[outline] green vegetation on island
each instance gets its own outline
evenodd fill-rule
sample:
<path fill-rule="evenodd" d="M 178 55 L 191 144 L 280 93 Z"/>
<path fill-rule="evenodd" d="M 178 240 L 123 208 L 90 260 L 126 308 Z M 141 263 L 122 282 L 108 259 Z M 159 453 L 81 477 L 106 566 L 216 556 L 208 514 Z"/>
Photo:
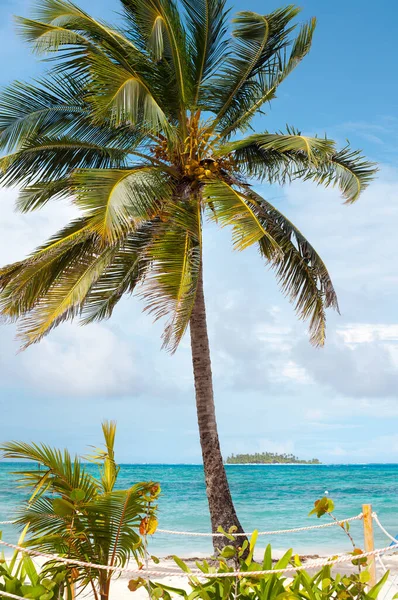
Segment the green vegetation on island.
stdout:
<path fill-rule="evenodd" d="M 238 454 L 236 455 L 232 454 L 226 459 L 226 464 L 322 464 L 318 459 L 314 458 L 310 460 L 302 460 L 292 454 L 280 454 L 268 452 L 262 452 L 264 453 L 244 454 Z"/>

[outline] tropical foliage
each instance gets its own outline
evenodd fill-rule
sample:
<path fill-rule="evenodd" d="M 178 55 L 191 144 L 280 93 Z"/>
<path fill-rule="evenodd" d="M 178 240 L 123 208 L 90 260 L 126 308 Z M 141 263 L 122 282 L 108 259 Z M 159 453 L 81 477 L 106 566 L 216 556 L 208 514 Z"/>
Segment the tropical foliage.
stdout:
<path fill-rule="evenodd" d="M 217 564 L 211 564 L 207 561 L 197 562 L 196 566 L 202 573 L 200 577 L 192 572 L 188 564 L 177 557 L 173 558 L 183 573 L 189 575 L 190 591 L 157 583 L 151 582 L 152 592 L 155 598 L 163 597 L 168 600 L 178 595 L 186 600 L 194 600 L 199 598 L 203 600 L 232 600 L 239 598 L 250 600 L 327 600 L 335 599 L 375 600 L 389 577 L 388 570 L 376 585 L 369 588 L 369 572 L 364 570 L 346 575 L 332 573 L 332 565 L 326 565 L 314 574 L 310 574 L 304 569 L 299 557 L 289 550 L 277 561 L 273 561 L 271 546 L 266 547 L 261 564 L 253 558 L 256 547 L 257 533 L 254 532 L 250 542 L 245 541 L 241 548 L 231 545 L 225 547 L 218 559 Z M 144 580 L 131 580 L 129 587 L 133 590 L 144 585 Z M 238 577 L 226 577 L 220 574 L 230 573 L 237 569 L 245 574 Z M 293 570 L 285 574 L 276 572 L 293 566 Z M 255 575 L 260 570 L 272 571 L 265 575 Z M 206 574 L 213 574 L 211 578 L 206 578 Z M 245 550 L 250 550 L 246 557 Z M 214 576 L 219 573 L 220 577 Z"/>
<path fill-rule="evenodd" d="M 40 570 L 36 566 L 29 555 L 16 550 L 10 559 L 6 559 L 3 551 L 0 555 L 0 598 L 5 598 L 1 592 L 35 600 L 59 600 L 63 599 L 72 600 L 72 591 L 69 582 L 69 574 L 66 568 L 55 561 L 46 565 Z M 26 525 L 18 541 L 18 546 L 22 545 L 24 541 L 28 527 Z"/>
<path fill-rule="evenodd" d="M 199 598 L 203 600 L 234 600 L 239 597 L 248 600 L 350 600 L 376 600 L 389 576 L 388 570 L 376 584 L 370 587 L 371 577 L 367 557 L 356 558 L 364 553 L 356 544 L 349 531 L 349 523 L 339 522 L 333 514 L 334 504 L 330 498 L 325 497 L 316 501 L 310 515 L 317 514 L 318 518 L 328 515 L 336 521 L 349 539 L 353 547 L 350 574 L 333 573 L 333 564 L 327 564 L 314 574 L 309 574 L 298 555 L 294 555 L 290 548 L 278 561 L 273 560 L 271 546 L 267 545 L 261 562 L 255 557 L 258 532 L 254 531 L 250 540 L 243 540 L 240 547 L 236 543 L 236 528 L 232 527 L 228 532 L 219 529 L 230 542 L 218 555 L 215 561 L 196 561 L 196 574 L 188 564 L 176 556 L 172 557 L 182 572 L 189 577 L 190 591 L 173 587 L 154 582 L 150 583 L 153 597 L 169 600 L 177 595 L 187 600 L 195 600 Z M 134 591 L 146 583 L 142 578 L 129 582 L 130 589 Z M 231 573 L 238 570 L 243 575 L 226 577 L 224 573 Z M 269 571 L 269 573 L 260 575 L 258 571 Z"/>
<path fill-rule="evenodd" d="M 119 470 L 114 457 L 115 426 L 114 422 L 104 422 L 103 427 L 105 449 L 98 449 L 89 459 L 99 465 L 100 472 L 99 477 L 93 476 L 77 457 L 72 458 L 69 452 L 51 448 L 43 444 L 31 444 L 12 442 L 3 445 L 1 449 L 5 458 L 34 462 L 40 469 L 26 469 L 17 473 L 21 484 L 31 491 L 30 500 L 17 512 L 17 524 L 28 528 L 29 536 L 23 545 L 45 552 L 89 563 L 112 566 L 125 566 L 132 557 L 140 564 L 146 552 L 140 533 L 144 536 L 156 530 L 156 500 L 161 490 L 157 483 L 138 483 L 130 488 L 122 490 L 115 488 Z M 77 565 L 67 567 L 69 583 L 84 588 L 89 586 L 96 600 L 108 597 L 113 572 Z"/>
<path fill-rule="evenodd" d="M 231 454 L 226 460 L 226 464 L 320 464 L 319 460 L 315 458 L 310 460 L 303 460 L 292 454 L 283 453 L 282 454 L 267 452 L 262 453 L 244 454 Z"/>
<path fill-rule="evenodd" d="M 315 27 L 315 18 L 298 28 L 294 21 L 300 10 L 292 4 L 264 15 L 248 11 L 237 13 L 230 29 L 224 0 L 120 0 L 124 21 L 118 28 L 96 20 L 68 0 L 37 0 L 33 18 L 17 18 L 19 31 L 37 54 L 47 56 L 52 67 L 45 77 L 33 83 L 14 83 L 3 92 L 0 102 L 0 148 L 7 153 L 1 160 L 1 185 L 20 186 L 18 209 L 25 212 L 39 209 L 50 201 L 68 197 L 82 214 L 25 259 L 0 270 L 1 312 L 5 318 L 18 319 L 24 347 L 38 341 L 60 322 L 80 315 L 84 324 L 110 316 L 122 296 L 137 290 L 154 318 L 168 317 L 163 344 L 175 351 L 190 321 L 202 263 L 202 223 L 205 218 L 231 229 L 234 248 L 241 250 L 256 244 L 262 257 L 274 270 L 283 291 L 292 300 L 300 317 L 309 320 L 312 343 L 322 345 L 325 339 L 325 308 L 338 308 L 335 291 L 323 261 L 303 234 L 271 203 L 254 192 L 249 181 L 254 178 L 282 184 L 296 178 L 338 186 L 347 203 L 354 203 L 373 177 L 376 168 L 349 147 L 338 150 L 331 138 L 306 136 L 292 127 L 281 133 L 261 132 L 235 139 L 252 128 L 254 116 L 274 100 L 279 86 L 309 52 Z"/>

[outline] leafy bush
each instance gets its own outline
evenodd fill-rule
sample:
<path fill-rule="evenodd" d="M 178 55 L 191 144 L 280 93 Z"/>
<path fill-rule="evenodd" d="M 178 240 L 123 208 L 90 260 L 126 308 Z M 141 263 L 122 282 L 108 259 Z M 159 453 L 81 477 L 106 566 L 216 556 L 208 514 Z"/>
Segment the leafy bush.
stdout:
<path fill-rule="evenodd" d="M 9 593 L 29 599 L 40 600 L 58 600 L 66 596 L 71 599 L 71 589 L 69 583 L 68 571 L 64 566 L 54 563 L 49 563 L 39 572 L 30 556 L 16 550 L 11 559 L 7 560 L 2 552 L 0 556 L 0 598 L 7 598 L 1 595 L 1 591 Z M 22 545 L 28 527 L 26 527 L 19 538 L 18 545 Z"/>
<path fill-rule="evenodd" d="M 119 469 L 115 461 L 114 448 L 116 424 L 107 422 L 102 425 L 106 448 L 97 450 L 88 459 L 99 466 L 101 476 L 95 477 L 88 472 L 78 457 L 72 459 L 68 451 L 62 451 L 41 445 L 10 442 L 1 447 L 5 457 L 24 461 L 29 460 L 39 464 L 39 470 L 26 470 L 18 473 L 21 482 L 32 491 L 30 499 L 17 514 L 17 523 L 23 526 L 29 525 L 29 537 L 23 545 L 36 548 L 41 551 L 81 561 L 111 566 L 125 566 L 133 557 L 140 566 L 146 551 L 141 536 L 155 532 L 157 524 L 155 503 L 160 493 L 160 486 L 153 482 L 137 484 L 128 489 L 115 490 Z M 84 588 L 90 585 L 95 598 L 108 598 L 112 572 L 78 565 L 67 567 L 69 581 Z"/>
<path fill-rule="evenodd" d="M 239 550 L 233 545 L 226 546 L 217 559 L 217 566 L 212 565 L 207 561 L 196 562 L 197 567 L 204 574 L 199 579 L 181 559 L 174 557 L 176 564 L 180 567 L 182 572 L 189 575 L 190 592 L 158 583 L 150 582 L 153 597 L 170 600 L 172 593 L 182 597 L 186 600 L 194 600 L 198 598 L 205 600 L 281 600 L 303 599 L 308 600 L 327 600 L 331 599 L 344 600 L 375 600 L 388 577 L 388 572 L 372 589 L 367 590 L 369 575 L 368 570 L 348 575 L 332 574 L 332 566 L 325 566 L 313 576 L 304 570 L 294 572 L 291 578 L 277 572 L 266 575 L 255 575 L 259 571 L 284 569 L 289 566 L 302 567 L 298 557 L 293 555 L 293 551 L 289 550 L 273 565 L 271 545 L 266 548 L 262 563 L 255 562 L 253 558 L 257 536 L 254 532 L 249 547 L 249 555 L 244 558 L 247 547 L 246 541 Z M 246 574 L 238 577 L 214 577 L 206 580 L 206 574 L 211 574 L 232 572 L 236 569 Z M 129 586 L 132 591 L 147 583 L 143 580 L 132 580 Z"/>

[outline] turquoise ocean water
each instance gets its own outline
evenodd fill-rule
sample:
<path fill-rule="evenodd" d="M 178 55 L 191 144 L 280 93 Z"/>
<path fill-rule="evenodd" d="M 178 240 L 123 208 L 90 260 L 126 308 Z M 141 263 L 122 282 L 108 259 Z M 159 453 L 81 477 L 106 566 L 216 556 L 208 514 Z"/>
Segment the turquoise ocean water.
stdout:
<path fill-rule="evenodd" d="M 226 466 L 234 502 L 242 524 L 246 531 L 283 529 L 318 524 L 326 521 L 307 516 L 315 501 L 327 491 L 336 504 L 335 515 L 339 518 L 346 518 L 359 514 L 363 503 L 372 503 L 381 521 L 394 535 L 398 534 L 398 465 L 324 465 L 314 466 L 298 465 L 290 466 L 284 465 L 238 466 Z M 163 488 L 159 502 L 159 527 L 165 529 L 206 532 L 210 531 L 210 527 L 202 466 L 196 465 L 122 465 L 117 487 L 128 487 L 136 482 L 150 480 L 159 482 Z M 299 553 L 332 552 L 349 550 L 350 546 L 344 534 L 336 526 L 323 530 L 260 538 L 260 548 L 270 541 L 276 550 L 292 547 Z M 208 538 L 191 538 L 156 534 L 151 541 L 150 551 L 161 556 L 172 553 L 188 556 L 211 551 L 211 544 Z M 0 521 L 13 518 L 14 510 L 24 499 L 26 493 L 17 487 L 12 471 L 18 470 L 18 464 L 2 462 L 0 466 Z M 17 541 L 18 533 L 13 526 L 1 526 L 4 540 L 13 542 Z M 362 545 L 362 525 L 355 521 L 351 530 L 358 545 Z M 389 543 L 379 531 L 375 531 L 376 544 L 381 547 Z M 90 464 L 88 470 L 96 470 Z"/>

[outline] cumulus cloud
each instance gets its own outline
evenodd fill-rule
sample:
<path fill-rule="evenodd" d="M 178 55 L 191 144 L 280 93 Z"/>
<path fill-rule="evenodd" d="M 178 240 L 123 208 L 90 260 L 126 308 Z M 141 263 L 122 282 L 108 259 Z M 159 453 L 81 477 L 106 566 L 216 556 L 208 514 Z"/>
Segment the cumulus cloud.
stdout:
<path fill-rule="evenodd" d="M 21 355 L 21 366 L 29 384 L 35 389 L 45 393 L 58 395 L 87 396 L 133 395 L 141 391 L 142 380 L 137 371 L 137 366 L 131 344 L 118 337 L 112 330 L 105 326 L 95 324 L 90 327 L 64 326 L 52 336 L 45 338 L 31 353 L 30 349 Z"/>
<path fill-rule="evenodd" d="M 304 341 L 300 341 L 294 349 L 293 354 L 297 361 L 315 381 L 324 386 L 328 386 L 338 393 L 346 396 L 366 398 L 396 397 L 398 377 L 398 365 L 396 359 L 396 353 L 398 349 L 397 325 L 388 326 L 383 324 L 358 324 L 349 325 L 337 330 L 335 335 L 329 340 L 325 348 L 319 351 L 308 346 Z"/>
<path fill-rule="evenodd" d="M 22 259 L 77 215 L 76 210 L 67 202 L 60 202 L 51 203 L 40 211 L 24 214 L 15 211 L 15 204 L 18 194 L 18 190 L 14 188 L 1 188 L 0 193 L 1 209 L 0 250 L 1 266 Z"/>

